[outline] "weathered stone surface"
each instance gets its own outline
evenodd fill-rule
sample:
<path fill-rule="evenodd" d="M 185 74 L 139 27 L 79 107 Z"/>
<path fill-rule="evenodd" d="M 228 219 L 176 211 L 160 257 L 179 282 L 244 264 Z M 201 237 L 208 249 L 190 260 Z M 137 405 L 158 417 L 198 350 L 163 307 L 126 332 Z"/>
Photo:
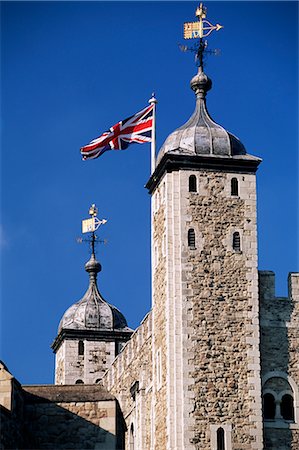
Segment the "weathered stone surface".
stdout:
<path fill-rule="evenodd" d="M 149 313 L 124 347 L 104 376 L 103 381 L 104 386 L 117 398 L 125 421 L 127 430 L 126 437 L 126 444 L 125 448 L 129 449 L 131 440 L 130 431 L 133 423 L 135 444 L 136 448 L 145 449 L 150 449 L 152 444 L 153 435 L 152 424 L 152 320 L 152 314 Z M 136 436 L 136 429 L 138 432 Z"/>

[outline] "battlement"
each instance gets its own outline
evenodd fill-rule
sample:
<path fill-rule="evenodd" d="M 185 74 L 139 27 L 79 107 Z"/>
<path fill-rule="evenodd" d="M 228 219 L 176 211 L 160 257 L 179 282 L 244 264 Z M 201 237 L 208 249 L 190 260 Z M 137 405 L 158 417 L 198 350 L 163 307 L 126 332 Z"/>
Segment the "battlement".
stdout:
<path fill-rule="evenodd" d="M 274 326 L 282 326 L 282 324 L 287 324 L 290 326 L 294 321 L 299 312 L 299 273 L 289 273 L 288 278 L 288 297 L 276 297 L 275 292 L 275 273 L 271 271 L 259 271 L 259 289 L 260 311 L 260 321 L 261 325 L 270 325 L 270 323 Z"/>
<path fill-rule="evenodd" d="M 103 384 L 108 387 L 109 392 L 115 384 L 118 385 L 119 381 L 123 376 L 126 369 L 133 364 L 139 363 L 139 370 L 141 363 L 140 359 L 147 353 L 140 351 L 151 337 L 152 329 L 152 313 L 150 311 L 141 322 L 139 326 L 134 332 L 131 337 L 126 343 L 119 354 L 117 355 L 110 368 L 108 369 L 103 378 Z"/>
<path fill-rule="evenodd" d="M 260 300 L 269 300 L 277 298 L 282 298 L 280 297 L 276 297 L 275 292 L 275 273 L 272 271 L 259 271 L 259 284 Z M 299 272 L 290 272 L 288 276 L 288 297 L 284 297 L 285 300 L 299 301 Z"/>

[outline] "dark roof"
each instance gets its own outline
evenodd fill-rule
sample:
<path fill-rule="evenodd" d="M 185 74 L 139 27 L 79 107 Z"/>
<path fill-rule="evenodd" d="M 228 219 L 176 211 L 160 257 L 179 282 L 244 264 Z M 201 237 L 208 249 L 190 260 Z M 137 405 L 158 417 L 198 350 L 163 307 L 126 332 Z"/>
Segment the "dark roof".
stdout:
<path fill-rule="evenodd" d="M 67 402 L 102 401 L 115 400 L 115 397 L 110 394 L 103 386 L 98 384 L 94 385 L 89 385 L 80 384 L 76 385 L 21 385 L 25 395 L 25 403 L 40 403 L 55 402 L 53 403 Z"/>

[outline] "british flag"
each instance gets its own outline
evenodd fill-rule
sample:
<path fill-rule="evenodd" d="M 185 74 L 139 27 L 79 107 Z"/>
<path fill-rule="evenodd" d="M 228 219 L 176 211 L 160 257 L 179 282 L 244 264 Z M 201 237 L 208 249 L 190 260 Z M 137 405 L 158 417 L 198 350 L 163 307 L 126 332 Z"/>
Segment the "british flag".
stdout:
<path fill-rule="evenodd" d="M 80 149 L 83 160 L 92 159 L 99 157 L 105 152 L 109 150 L 123 150 L 127 148 L 130 143 L 140 143 L 151 142 L 152 136 L 154 104 L 152 104 L 134 115 L 126 119 L 119 122 L 111 127 L 109 131 L 105 131 L 101 136 L 93 140 L 88 144 Z"/>

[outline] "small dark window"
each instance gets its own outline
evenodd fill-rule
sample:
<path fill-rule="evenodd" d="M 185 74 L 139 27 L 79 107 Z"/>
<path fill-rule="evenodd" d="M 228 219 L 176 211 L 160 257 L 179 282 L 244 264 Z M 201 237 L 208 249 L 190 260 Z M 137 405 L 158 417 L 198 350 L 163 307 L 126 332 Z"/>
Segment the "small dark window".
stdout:
<path fill-rule="evenodd" d="M 286 420 L 294 421 L 294 411 L 293 398 L 291 395 L 287 394 L 284 394 L 281 401 L 281 413 L 282 417 Z"/>
<path fill-rule="evenodd" d="M 134 450 L 135 446 L 134 439 L 134 427 L 132 422 L 130 429 L 130 450 Z"/>
<path fill-rule="evenodd" d="M 232 178 L 231 181 L 231 195 L 236 196 L 238 196 L 238 182 L 237 178 Z"/>
<path fill-rule="evenodd" d="M 101 382 L 101 379 L 96 379 L 95 383 L 98 384 Z"/>
<path fill-rule="evenodd" d="M 77 380 L 76 380 L 75 384 L 84 384 L 83 380 L 79 379 Z"/>
<path fill-rule="evenodd" d="M 263 398 L 263 403 L 264 419 L 270 420 L 275 418 L 275 414 L 276 408 L 275 400 L 273 395 L 269 393 L 266 393 Z"/>
<path fill-rule="evenodd" d="M 225 450 L 225 438 L 224 429 L 221 427 L 217 429 L 217 450 Z"/>
<path fill-rule="evenodd" d="M 233 250 L 238 251 L 240 251 L 241 250 L 240 245 L 240 236 L 239 232 L 234 232 L 233 235 Z"/>
<path fill-rule="evenodd" d="M 191 248 L 195 248 L 195 233 L 194 229 L 189 229 L 188 232 L 188 246 Z"/>
<path fill-rule="evenodd" d="M 196 177 L 195 175 L 191 175 L 189 178 L 189 192 L 197 192 L 197 182 Z"/>
<path fill-rule="evenodd" d="M 84 355 L 84 343 L 81 339 L 78 343 L 78 353 L 80 356 Z"/>

